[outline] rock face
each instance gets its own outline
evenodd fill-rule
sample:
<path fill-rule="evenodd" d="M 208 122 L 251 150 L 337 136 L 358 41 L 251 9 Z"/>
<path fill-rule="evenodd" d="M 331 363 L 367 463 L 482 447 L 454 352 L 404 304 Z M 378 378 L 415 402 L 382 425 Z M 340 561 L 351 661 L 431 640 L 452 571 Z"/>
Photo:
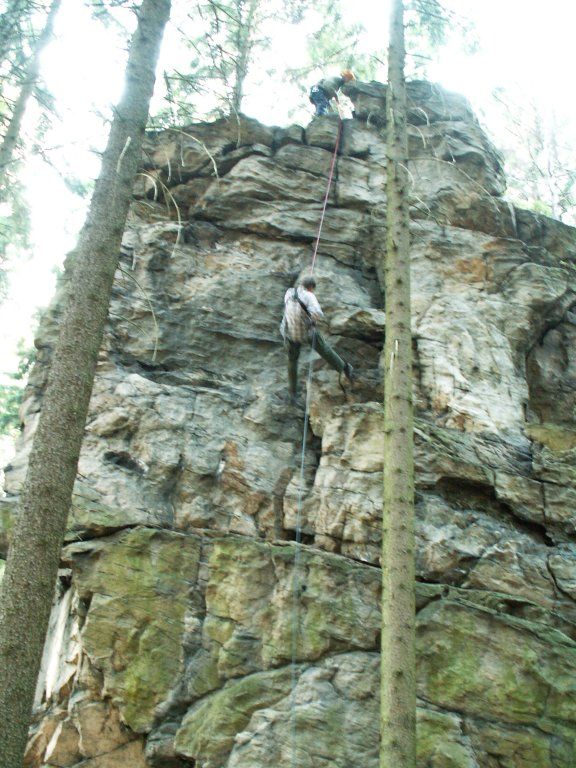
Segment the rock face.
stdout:
<path fill-rule="evenodd" d="M 382 448 L 380 362 L 386 307 L 380 284 L 385 222 L 385 148 L 382 132 L 386 88 L 357 82 L 348 90 L 357 111 L 345 124 L 315 272 L 331 344 L 360 372 L 356 384 L 344 387 L 320 359 L 313 359 L 310 425 L 301 471 L 303 412 L 286 404 L 286 355 L 278 332 L 284 292 L 309 267 L 338 126 L 334 117 L 315 118 L 308 127 L 270 128 L 244 117 L 149 135 L 96 379 L 27 760 L 29 766 L 253 768 L 271 766 L 377 768 Z M 573 768 L 576 751 L 576 231 L 553 220 L 514 208 L 505 201 L 502 165 L 463 98 L 421 81 L 409 87 L 417 479 L 419 768 Z M 0 507 L 0 554 L 4 555 L 15 504 L 39 410 L 58 319 L 57 303 L 44 319 L 38 340 L 39 358 L 28 387 L 20 452 L 6 472 L 8 497 Z M 303 546 L 294 544 L 297 515 L 302 519 Z"/>

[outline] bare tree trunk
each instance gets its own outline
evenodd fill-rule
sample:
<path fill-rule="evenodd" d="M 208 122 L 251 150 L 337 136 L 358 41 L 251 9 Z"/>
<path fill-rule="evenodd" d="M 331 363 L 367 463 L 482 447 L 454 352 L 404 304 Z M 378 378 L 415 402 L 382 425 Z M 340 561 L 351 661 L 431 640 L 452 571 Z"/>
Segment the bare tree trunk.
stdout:
<path fill-rule="evenodd" d="M 155 69 L 160 43 L 170 10 L 170 0 L 143 0 L 138 13 L 139 23 L 132 42 L 127 66 L 125 91 L 116 111 L 88 215 L 72 259 L 66 304 L 32 451 L 0 595 L 0 768 L 20 768 L 24 753 L 37 676 L 47 628 L 88 406 L 128 209 L 135 175 L 141 161 L 141 145 L 155 80 Z"/>
<path fill-rule="evenodd" d="M 387 120 L 387 249 L 385 267 L 386 326 L 384 380 L 384 464 L 382 574 L 381 701 L 381 768 L 416 768 L 415 597 L 413 427 L 409 215 L 407 193 L 407 158 L 406 99 L 404 76 L 404 37 L 402 0 L 393 0 L 388 65 Z"/>
<path fill-rule="evenodd" d="M 6 181 L 8 167 L 12 161 L 15 147 L 20 134 L 22 121 L 28 100 L 34 89 L 39 78 L 40 56 L 52 36 L 54 21 L 62 0 L 53 0 L 49 10 L 45 25 L 35 44 L 34 53 L 29 63 L 25 76 L 21 85 L 19 94 L 14 106 L 8 127 L 0 148 L 0 200 Z"/>
<path fill-rule="evenodd" d="M 242 102 L 244 94 L 243 92 L 244 82 L 246 78 L 251 54 L 254 41 L 254 33 L 255 17 L 261 0 L 250 0 L 247 18 L 244 23 L 241 17 L 241 5 L 239 4 L 238 12 L 239 10 L 237 37 L 238 56 L 235 62 L 235 78 L 232 96 L 232 108 L 234 113 L 237 114 L 241 111 Z"/>

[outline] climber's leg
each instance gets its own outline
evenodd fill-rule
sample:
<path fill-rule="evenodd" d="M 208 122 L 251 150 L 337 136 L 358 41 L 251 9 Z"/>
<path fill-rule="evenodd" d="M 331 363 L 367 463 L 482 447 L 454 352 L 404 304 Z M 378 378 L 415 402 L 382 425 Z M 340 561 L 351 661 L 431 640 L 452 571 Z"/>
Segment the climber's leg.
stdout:
<path fill-rule="evenodd" d="M 330 103 L 325 93 L 316 85 L 310 89 L 309 99 L 316 109 L 315 116 L 319 116 L 328 114 L 330 110 Z"/>
<path fill-rule="evenodd" d="M 346 364 L 332 348 L 328 343 L 320 332 L 315 331 L 313 343 L 313 347 L 324 360 L 334 369 L 339 373 L 344 372 Z"/>
<path fill-rule="evenodd" d="M 288 370 L 289 392 L 291 398 L 295 399 L 297 395 L 297 386 L 298 360 L 301 347 L 300 343 L 291 341 L 290 339 L 286 339 L 288 355 Z"/>

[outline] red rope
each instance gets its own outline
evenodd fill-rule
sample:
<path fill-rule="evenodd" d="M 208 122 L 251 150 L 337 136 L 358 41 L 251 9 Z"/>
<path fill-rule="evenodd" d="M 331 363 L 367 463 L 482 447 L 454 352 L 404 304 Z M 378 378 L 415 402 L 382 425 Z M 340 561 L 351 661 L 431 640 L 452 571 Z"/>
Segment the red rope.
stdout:
<path fill-rule="evenodd" d="M 338 121 L 338 129 L 336 141 L 331 163 L 326 193 L 324 199 L 322 212 L 316 239 L 312 260 L 311 269 L 311 275 L 313 273 L 323 225 L 334 172 L 342 131 L 343 124 L 340 115 Z"/>

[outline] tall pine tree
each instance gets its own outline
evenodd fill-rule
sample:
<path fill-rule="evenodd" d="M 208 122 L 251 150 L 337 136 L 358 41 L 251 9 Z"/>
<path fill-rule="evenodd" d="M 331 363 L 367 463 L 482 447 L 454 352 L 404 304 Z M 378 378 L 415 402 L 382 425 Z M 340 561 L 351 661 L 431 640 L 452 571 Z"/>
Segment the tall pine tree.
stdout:
<path fill-rule="evenodd" d="M 27 103 L 37 84 L 40 67 L 40 55 L 52 36 L 53 24 L 62 0 L 52 0 L 44 28 L 35 43 L 33 54 L 23 74 L 19 88 L 19 92 L 13 107 L 8 125 L 0 145 L 0 201 L 2 200 L 3 190 L 7 182 L 8 170 L 13 157 Z"/>
<path fill-rule="evenodd" d="M 200 114 L 203 118 L 236 115 L 243 111 L 247 83 L 254 68 L 255 61 L 273 45 L 269 32 L 275 23 L 297 24 L 311 5 L 310 0 L 197 0 L 180 26 L 195 32 L 185 40 L 192 56 L 188 71 L 173 71 L 165 74 L 169 102 L 173 103 L 169 114 L 165 111 L 157 116 L 158 125 L 172 125 L 176 122 L 189 122 Z M 285 73 L 274 73 L 283 78 Z M 261 82 L 257 87 L 266 87 Z M 267 72 L 268 79 L 273 73 Z"/>
<path fill-rule="evenodd" d="M 382 578 L 381 693 L 381 768 L 416 768 L 415 592 L 414 487 L 410 268 L 406 108 L 404 69 L 405 50 L 402 0 L 393 0 L 388 59 L 387 124 L 387 233 L 385 265 L 386 331 L 384 354 L 384 458 Z"/>
<path fill-rule="evenodd" d="M 47 628 L 84 428 L 114 277 L 118 262 L 122 235 L 131 198 L 133 182 L 141 160 L 141 144 L 154 85 L 156 63 L 164 28 L 170 13 L 170 0 L 142 0 L 138 15 L 138 26 L 132 41 L 127 67 L 125 92 L 116 109 L 100 173 L 77 247 L 69 259 L 67 298 L 32 451 L 0 595 L 0 768 L 20 768 L 24 754 L 36 681 Z"/>
<path fill-rule="evenodd" d="M 22 142 L 21 129 L 26 108 L 33 93 L 42 102 L 46 102 L 46 96 L 39 87 L 39 69 L 41 53 L 51 38 L 53 25 L 61 0 L 52 0 L 48 6 L 40 6 L 31 0 L 11 0 L 0 15 L 0 301 L 5 297 L 8 287 L 8 275 L 11 259 L 18 250 L 28 245 L 29 222 L 28 211 L 24 201 L 16 167 L 22 153 L 17 151 Z M 41 103 L 45 111 L 51 109 L 47 103 Z"/>

